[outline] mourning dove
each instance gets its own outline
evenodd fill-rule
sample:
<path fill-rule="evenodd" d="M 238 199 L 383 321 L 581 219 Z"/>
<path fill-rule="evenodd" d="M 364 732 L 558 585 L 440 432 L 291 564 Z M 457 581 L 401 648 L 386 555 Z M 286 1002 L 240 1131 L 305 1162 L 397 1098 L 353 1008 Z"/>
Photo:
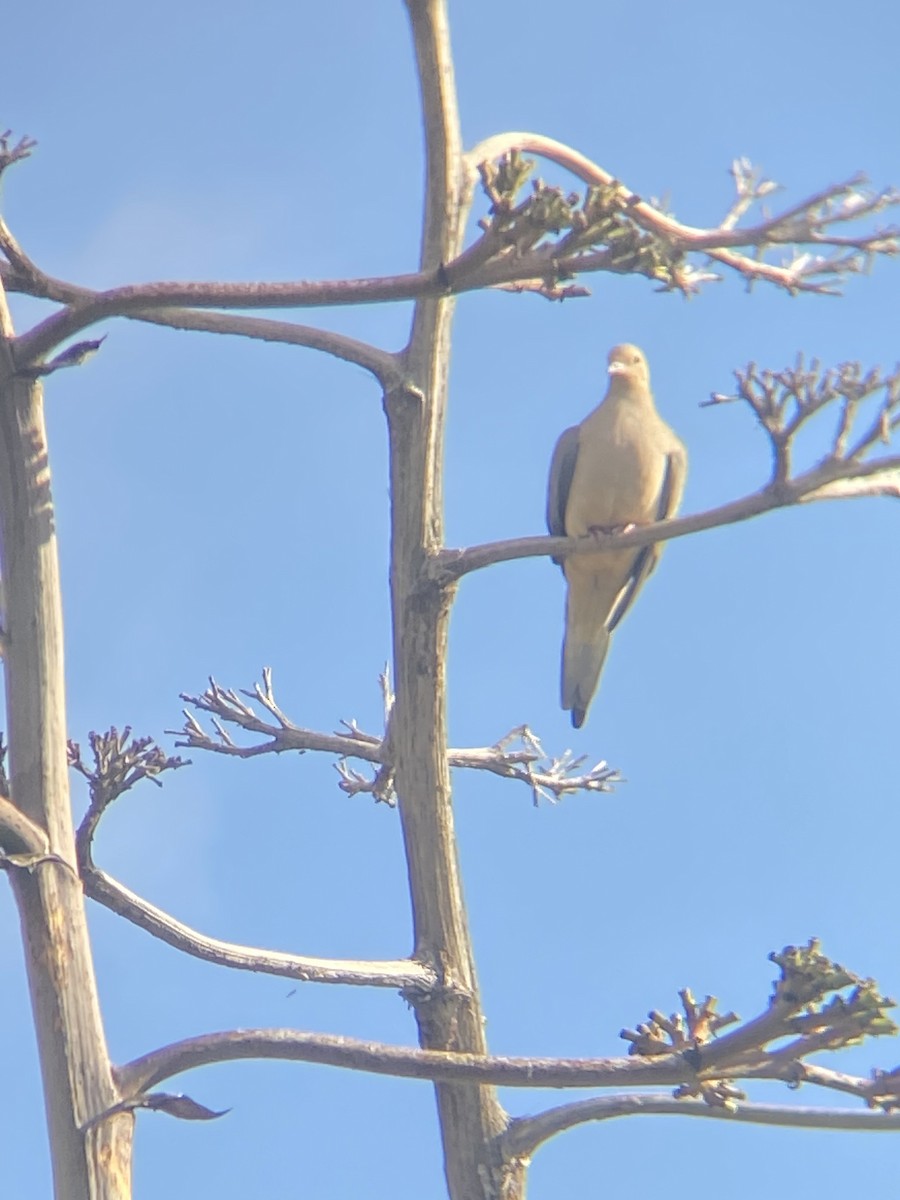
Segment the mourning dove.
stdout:
<path fill-rule="evenodd" d="M 578 425 L 567 429 L 558 440 L 551 463 L 547 505 L 547 525 L 552 536 L 582 536 L 594 531 L 612 532 L 673 516 L 681 500 L 686 472 L 686 451 L 681 441 L 657 413 L 650 388 L 649 369 L 643 352 L 632 344 L 617 345 L 609 353 L 609 387 L 603 402 Z M 571 711 L 572 726 L 580 728 L 598 683 L 611 635 L 656 564 L 661 548 L 658 543 L 641 548 L 571 555 L 560 561 L 568 586 L 561 674 L 561 707 Z"/>

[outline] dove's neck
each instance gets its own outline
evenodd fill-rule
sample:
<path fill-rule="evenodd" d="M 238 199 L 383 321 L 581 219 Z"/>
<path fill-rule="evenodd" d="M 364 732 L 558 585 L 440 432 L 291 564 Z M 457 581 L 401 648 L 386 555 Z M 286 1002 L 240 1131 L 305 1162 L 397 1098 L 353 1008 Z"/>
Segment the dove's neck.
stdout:
<path fill-rule="evenodd" d="M 619 376 L 612 376 L 605 401 L 618 405 L 625 405 L 636 408 L 645 408 L 651 411 L 655 409 L 652 393 L 647 386 Z"/>

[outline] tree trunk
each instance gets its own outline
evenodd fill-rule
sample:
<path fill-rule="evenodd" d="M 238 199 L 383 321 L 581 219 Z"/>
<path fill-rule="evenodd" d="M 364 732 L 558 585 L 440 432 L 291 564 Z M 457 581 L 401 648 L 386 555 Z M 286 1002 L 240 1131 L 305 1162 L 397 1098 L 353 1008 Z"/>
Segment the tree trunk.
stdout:
<path fill-rule="evenodd" d="M 0 363 L 0 566 L 5 588 L 5 679 L 11 795 L 18 808 L 47 834 L 50 854 L 9 870 L 20 916 L 41 1066 L 57 1200 L 126 1200 L 131 1195 L 130 1170 L 133 1115 L 125 1112 L 91 1124 L 117 1100 L 99 1010 L 82 893 L 76 870 L 67 773 L 62 624 L 58 561 L 41 385 L 13 375 L 8 343 L 2 343 Z"/>

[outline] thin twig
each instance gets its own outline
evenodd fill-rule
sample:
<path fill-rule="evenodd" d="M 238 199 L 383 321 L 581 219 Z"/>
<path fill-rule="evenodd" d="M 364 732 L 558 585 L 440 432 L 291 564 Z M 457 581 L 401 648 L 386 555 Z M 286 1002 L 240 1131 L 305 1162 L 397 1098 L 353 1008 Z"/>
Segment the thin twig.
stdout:
<path fill-rule="evenodd" d="M 339 755 L 340 789 L 351 795 L 368 793 L 385 802 L 393 803 L 393 784 L 389 777 L 391 764 L 384 740 L 358 728 L 355 722 L 344 722 L 347 733 L 326 733 L 298 727 L 281 711 L 275 700 L 270 671 L 265 668 L 263 684 L 241 694 L 258 700 L 276 717 L 277 725 L 264 720 L 232 689 L 224 688 L 212 679 L 206 691 L 199 695 L 183 693 L 181 698 L 198 711 L 210 714 L 217 735 L 211 736 L 188 709 L 184 710 L 185 722 L 181 729 L 168 731 L 180 739 L 175 745 L 231 757 L 249 759 L 272 753 L 315 751 Z M 448 749 L 447 754 L 450 767 L 484 771 L 525 783 L 531 790 L 536 804 L 540 798 L 555 801 L 578 791 L 608 793 L 622 777 L 603 760 L 582 772 L 583 758 L 574 758 L 569 751 L 557 757 L 548 756 L 528 726 L 521 725 L 505 734 L 491 746 Z M 231 725 L 268 739 L 248 746 L 236 743 L 225 726 Z M 353 758 L 381 767 L 373 776 L 367 776 L 347 764 Z M 382 686 L 388 713 L 392 713 L 393 695 L 384 675 Z"/>

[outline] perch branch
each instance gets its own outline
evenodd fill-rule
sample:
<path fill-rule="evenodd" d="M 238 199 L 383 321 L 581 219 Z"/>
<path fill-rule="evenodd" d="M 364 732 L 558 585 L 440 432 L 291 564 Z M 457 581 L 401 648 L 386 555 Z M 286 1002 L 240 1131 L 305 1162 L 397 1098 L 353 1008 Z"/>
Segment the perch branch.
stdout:
<path fill-rule="evenodd" d="M 467 573 L 496 563 L 527 557 L 590 553 L 639 547 L 742 521 L 772 510 L 810 501 L 880 495 L 900 498 L 900 455 L 867 456 L 880 444 L 888 444 L 900 422 L 900 369 L 884 376 L 878 369 L 864 371 L 859 363 L 845 363 L 825 371 L 815 359 L 807 367 L 800 356 L 794 366 L 778 371 L 759 370 L 754 364 L 735 372 L 737 395 L 714 394 L 705 407 L 742 400 L 749 407 L 769 439 L 772 455 L 771 479 L 758 491 L 708 511 L 646 525 L 618 534 L 597 533 L 578 538 L 536 536 L 495 542 L 462 549 L 439 549 L 430 556 L 430 577 L 435 583 L 447 587 Z M 836 429 L 824 457 L 806 472 L 791 474 L 791 454 L 795 435 L 808 420 L 830 405 L 836 411 Z M 875 412 L 859 429 L 860 405 L 881 393 Z"/>

